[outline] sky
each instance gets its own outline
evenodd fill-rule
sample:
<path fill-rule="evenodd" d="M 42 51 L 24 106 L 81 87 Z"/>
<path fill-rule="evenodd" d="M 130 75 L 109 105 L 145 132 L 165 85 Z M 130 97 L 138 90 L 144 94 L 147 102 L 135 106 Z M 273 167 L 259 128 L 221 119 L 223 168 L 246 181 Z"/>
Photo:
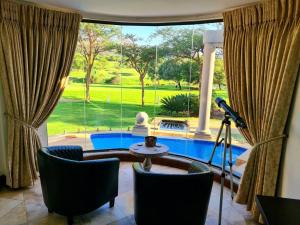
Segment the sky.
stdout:
<path fill-rule="evenodd" d="M 122 26 L 122 30 L 123 34 L 133 34 L 143 39 L 146 39 L 153 33 L 157 30 L 157 27 L 155 26 Z"/>
<path fill-rule="evenodd" d="M 152 45 L 158 44 L 161 41 L 158 39 L 149 39 L 150 35 L 152 34 L 158 29 L 164 26 L 133 26 L 126 25 L 122 26 L 122 32 L 124 35 L 129 34 L 133 34 L 139 38 L 143 39 L 142 40 L 141 43 L 147 43 L 147 41 Z M 219 23 L 211 23 L 209 24 L 204 24 L 198 25 L 200 24 L 190 25 L 174 25 L 173 27 L 178 28 L 176 29 L 184 28 L 197 29 L 198 27 L 202 29 L 209 30 L 216 30 L 222 28 Z"/>

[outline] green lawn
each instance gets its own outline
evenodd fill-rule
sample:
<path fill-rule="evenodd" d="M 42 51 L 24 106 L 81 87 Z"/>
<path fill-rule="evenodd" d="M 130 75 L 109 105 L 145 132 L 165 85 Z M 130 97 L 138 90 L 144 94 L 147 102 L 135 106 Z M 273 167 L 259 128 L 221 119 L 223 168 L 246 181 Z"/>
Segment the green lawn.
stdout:
<path fill-rule="evenodd" d="M 84 102 L 85 90 L 84 85 L 79 83 L 72 83 L 67 86 L 64 92 L 61 100 L 48 120 L 48 135 L 62 134 L 64 131 L 69 132 L 73 132 L 88 130 L 95 130 L 98 128 L 101 130 L 115 130 L 123 128 L 124 130 L 134 125 L 137 112 L 142 111 L 146 111 L 151 119 L 160 112 L 160 99 L 166 96 L 175 95 L 181 93 L 187 93 L 198 94 L 198 90 L 193 90 L 189 91 L 186 87 L 182 91 L 176 90 L 174 86 L 162 85 L 156 88 L 152 86 L 147 86 L 145 89 L 145 106 L 141 108 L 141 91 L 139 86 L 135 85 L 128 85 L 120 88 L 120 85 L 107 85 L 93 84 L 90 89 L 91 93 L 91 103 Z M 214 95 L 226 97 L 225 91 L 214 91 Z"/>
<path fill-rule="evenodd" d="M 139 79 L 137 74 L 132 68 L 124 68 L 120 69 L 116 63 L 105 61 L 100 69 L 94 70 L 94 75 L 102 78 L 97 80 L 97 84 L 92 84 L 90 89 L 91 101 L 88 103 L 84 101 L 85 97 L 85 86 L 84 84 L 85 72 L 81 70 L 72 70 L 69 82 L 62 96 L 61 100 L 48 120 L 48 135 L 60 134 L 87 130 L 109 130 L 110 128 L 113 130 L 127 129 L 134 126 L 137 112 L 146 111 L 151 119 L 159 114 L 160 110 L 160 101 L 163 97 L 170 96 L 182 93 L 189 93 L 198 95 L 198 88 L 196 84 L 189 89 L 187 83 L 182 82 L 183 90 L 176 89 L 174 81 L 167 81 L 161 80 L 155 88 L 153 81 L 147 77 L 145 79 L 145 106 L 141 108 L 141 91 Z M 105 84 L 105 80 L 117 75 L 115 74 L 121 74 L 120 84 L 116 85 Z M 213 97 L 220 96 L 227 99 L 226 91 L 213 91 Z"/>

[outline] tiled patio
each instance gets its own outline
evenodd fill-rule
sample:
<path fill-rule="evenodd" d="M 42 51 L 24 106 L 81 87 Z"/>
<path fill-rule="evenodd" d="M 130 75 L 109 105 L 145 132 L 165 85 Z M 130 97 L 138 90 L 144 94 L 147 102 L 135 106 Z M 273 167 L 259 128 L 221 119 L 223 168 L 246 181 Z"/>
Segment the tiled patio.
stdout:
<path fill-rule="evenodd" d="M 66 218 L 54 213 L 49 215 L 46 207 L 43 202 L 42 194 L 39 181 L 37 181 L 34 187 L 16 191 L 12 191 L 6 188 L 0 189 L 0 225 L 59 225 L 66 224 Z M 116 200 L 116 204 L 113 208 L 109 208 L 107 204 L 91 213 L 81 216 L 75 217 L 75 225 L 135 225 L 133 214 L 133 184 L 131 163 L 121 163 L 119 179 L 119 195 Z M 223 225 L 255 225 L 256 223 L 252 221 L 250 215 L 243 206 L 237 204 L 231 201 L 229 190 L 225 189 L 224 205 L 223 210 Z M 216 225 L 218 218 L 218 210 L 220 185 L 218 183 L 214 183 L 210 202 L 206 225 Z M 185 171 L 163 166 L 153 165 L 153 171 L 161 171 L 167 173 L 185 173 Z"/>

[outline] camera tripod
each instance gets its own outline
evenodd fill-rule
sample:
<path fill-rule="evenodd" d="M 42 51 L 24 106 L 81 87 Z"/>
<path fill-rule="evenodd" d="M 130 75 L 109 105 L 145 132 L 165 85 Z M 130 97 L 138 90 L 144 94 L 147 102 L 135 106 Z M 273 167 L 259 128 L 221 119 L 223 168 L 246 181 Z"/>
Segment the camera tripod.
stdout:
<path fill-rule="evenodd" d="M 220 197 L 219 212 L 218 225 L 221 225 L 222 217 L 223 194 L 224 189 L 224 185 L 226 173 L 226 165 L 227 151 L 229 151 L 229 159 L 228 163 L 230 168 L 229 175 L 230 173 L 230 182 L 231 196 L 232 200 L 234 198 L 233 187 L 233 176 L 232 165 L 233 167 L 232 160 L 232 155 L 231 134 L 231 126 L 230 115 L 227 113 L 225 113 L 221 126 L 218 132 L 214 147 L 208 163 L 211 167 L 212 161 L 217 147 L 224 141 L 223 158 L 222 166 L 221 179 L 221 190 Z M 220 140 L 224 126 L 225 124 L 225 137 Z"/>

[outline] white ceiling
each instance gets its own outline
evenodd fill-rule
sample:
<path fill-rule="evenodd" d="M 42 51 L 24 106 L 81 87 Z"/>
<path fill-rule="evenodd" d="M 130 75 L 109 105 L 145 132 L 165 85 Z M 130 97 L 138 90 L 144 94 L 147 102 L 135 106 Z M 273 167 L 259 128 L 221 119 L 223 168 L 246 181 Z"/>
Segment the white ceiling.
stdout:
<path fill-rule="evenodd" d="M 258 0 L 27 0 L 27 1 L 45 4 L 59 7 L 68 8 L 80 11 L 85 19 L 107 20 L 125 22 L 172 22 L 186 20 L 188 21 L 205 19 L 203 20 L 220 18 L 222 11 L 260 1 Z"/>

